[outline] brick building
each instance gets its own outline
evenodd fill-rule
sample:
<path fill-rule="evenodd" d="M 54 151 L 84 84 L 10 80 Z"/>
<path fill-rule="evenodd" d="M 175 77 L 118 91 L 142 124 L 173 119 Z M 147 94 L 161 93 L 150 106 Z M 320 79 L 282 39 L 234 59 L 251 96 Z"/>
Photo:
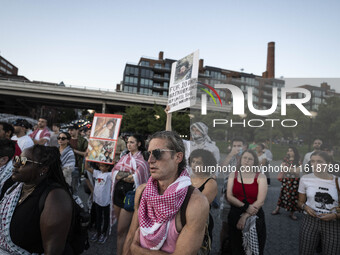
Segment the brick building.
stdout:
<path fill-rule="evenodd" d="M 239 72 L 211 66 L 204 66 L 204 60 L 200 58 L 199 65 L 199 81 L 210 85 L 219 84 L 232 84 L 238 86 L 244 93 L 246 98 L 248 87 L 252 87 L 253 91 L 253 105 L 258 109 L 269 109 L 272 105 L 272 87 L 280 88 L 284 87 L 284 81 L 279 79 L 275 79 L 275 42 L 268 42 L 267 70 L 260 76 L 249 73 Z M 164 59 L 164 53 L 161 51 L 158 58 L 141 57 L 138 64 L 126 63 L 122 84 L 117 86 L 117 91 L 142 94 L 153 96 L 168 96 L 168 92 L 170 80 L 171 66 L 176 60 L 170 59 Z M 217 89 L 223 104 L 229 104 L 233 101 L 229 90 Z M 200 100 L 199 94 L 205 92 L 198 90 L 198 100 Z M 212 103 L 212 99 L 208 97 L 208 102 Z"/>
<path fill-rule="evenodd" d="M 311 111 L 317 111 L 319 107 L 319 105 L 324 103 L 327 98 L 335 96 L 340 98 L 340 93 L 337 93 L 334 88 L 333 90 L 331 87 L 327 82 L 320 83 L 320 87 L 311 85 L 302 85 L 297 87 L 302 88 L 309 90 L 311 94 L 311 98 L 309 102 L 304 104 L 307 109 Z M 299 93 L 292 93 L 287 96 L 287 98 L 301 98 L 306 96 Z"/>

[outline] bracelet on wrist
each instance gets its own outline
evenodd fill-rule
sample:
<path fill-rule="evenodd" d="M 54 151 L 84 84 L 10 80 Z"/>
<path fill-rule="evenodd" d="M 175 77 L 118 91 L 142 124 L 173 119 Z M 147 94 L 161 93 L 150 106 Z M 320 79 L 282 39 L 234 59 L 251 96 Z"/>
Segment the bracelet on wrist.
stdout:
<path fill-rule="evenodd" d="M 305 210 L 305 208 L 306 204 L 304 204 L 306 203 L 302 204 L 301 209 L 304 210 Z"/>

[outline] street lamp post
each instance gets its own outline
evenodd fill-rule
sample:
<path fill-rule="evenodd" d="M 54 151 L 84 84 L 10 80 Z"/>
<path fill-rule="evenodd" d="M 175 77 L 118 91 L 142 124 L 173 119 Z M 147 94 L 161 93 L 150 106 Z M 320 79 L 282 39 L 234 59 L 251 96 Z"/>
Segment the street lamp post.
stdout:
<path fill-rule="evenodd" d="M 308 150 L 311 151 L 311 145 L 313 137 L 313 119 L 317 116 L 317 112 L 313 111 L 309 112 L 311 113 L 310 120 L 309 129 Z"/>

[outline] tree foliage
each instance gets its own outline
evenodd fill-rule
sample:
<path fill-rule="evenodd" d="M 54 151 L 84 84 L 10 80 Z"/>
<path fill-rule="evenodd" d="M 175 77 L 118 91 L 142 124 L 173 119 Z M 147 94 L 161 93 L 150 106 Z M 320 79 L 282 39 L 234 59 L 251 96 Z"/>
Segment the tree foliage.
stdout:
<path fill-rule="evenodd" d="M 139 106 L 132 106 L 128 107 L 123 115 L 122 132 L 127 132 L 138 133 L 143 135 L 147 135 L 155 133 L 155 132 L 165 130 L 166 120 L 166 115 L 164 111 L 164 107 L 155 104 L 152 108 L 143 108 Z M 183 135 L 188 135 L 189 131 L 190 120 L 188 114 L 180 112 L 176 112 L 172 114 L 172 124 L 173 130 Z"/>

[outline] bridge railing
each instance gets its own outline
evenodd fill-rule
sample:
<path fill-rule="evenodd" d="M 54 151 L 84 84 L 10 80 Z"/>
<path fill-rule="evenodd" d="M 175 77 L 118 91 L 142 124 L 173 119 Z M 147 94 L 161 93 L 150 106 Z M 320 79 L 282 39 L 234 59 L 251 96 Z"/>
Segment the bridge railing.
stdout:
<path fill-rule="evenodd" d="M 115 92 L 115 90 L 113 89 L 100 88 L 88 86 L 70 85 L 66 84 L 60 85 L 62 84 L 48 82 L 40 81 L 29 81 L 21 79 L 9 78 L 0 77 L 0 80 L 8 81 L 19 82 L 26 84 L 30 84 L 31 85 L 36 84 L 50 86 L 66 87 L 71 88 L 81 89 L 86 90 L 109 92 Z"/>

